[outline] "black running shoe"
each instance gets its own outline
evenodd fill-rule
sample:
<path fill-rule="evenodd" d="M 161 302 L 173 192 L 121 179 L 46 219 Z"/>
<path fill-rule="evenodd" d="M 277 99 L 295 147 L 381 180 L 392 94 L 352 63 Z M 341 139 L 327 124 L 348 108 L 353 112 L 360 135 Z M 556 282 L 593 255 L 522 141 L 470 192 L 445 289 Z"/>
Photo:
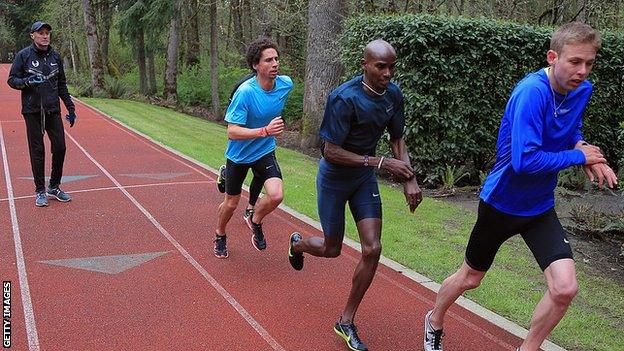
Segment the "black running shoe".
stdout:
<path fill-rule="evenodd" d="M 249 228 L 249 229 L 253 230 L 252 225 L 252 220 L 254 212 L 254 210 L 252 207 L 251 209 L 247 208 L 244 210 L 244 214 L 243 217 L 245 222 Z"/>
<path fill-rule="evenodd" d="M 217 182 L 216 181 L 217 187 L 219 192 L 224 193 L 225 193 L 226 172 L 226 166 L 222 164 L 219 168 Z"/>
<path fill-rule="evenodd" d="M 368 351 L 368 347 L 361 341 L 357 333 L 357 328 L 353 323 L 345 324 L 341 324 L 339 319 L 336 323 L 334 327 L 335 333 L 343 339 L 350 350 L 357 351 Z"/>
<path fill-rule="evenodd" d="M 257 224 L 252 221 L 250 221 L 251 223 L 253 235 L 252 236 L 252 244 L 258 251 L 266 249 L 267 245 L 262 228 L 262 224 Z"/>
<path fill-rule="evenodd" d="M 290 237 L 288 253 L 288 258 L 291 265 L 295 270 L 302 270 L 304 263 L 304 258 L 303 253 L 298 253 L 294 252 L 294 244 L 302 239 L 302 238 L 299 232 L 293 232 Z"/>
<path fill-rule="evenodd" d="M 226 242 L 227 238 L 226 235 L 216 235 L 214 242 L 214 255 L 218 258 L 224 259 L 228 257 L 228 254 Z"/>

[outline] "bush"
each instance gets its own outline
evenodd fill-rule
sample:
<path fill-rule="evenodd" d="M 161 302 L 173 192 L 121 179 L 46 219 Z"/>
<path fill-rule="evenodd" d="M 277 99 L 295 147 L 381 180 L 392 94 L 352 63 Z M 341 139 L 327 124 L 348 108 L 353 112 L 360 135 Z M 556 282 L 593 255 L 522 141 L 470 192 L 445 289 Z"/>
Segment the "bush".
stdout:
<path fill-rule="evenodd" d="M 126 84 L 121 81 L 120 79 L 116 79 L 111 77 L 106 77 L 106 91 L 109 98 L 115 99 L 119 99 L 125 97 L 127 93 L 127 88 Z"/>
<path fill-rule="evenodd" d="M 383 38 L 395 47 L 398 57 L 395 79 L 405 95 L 406 119 L 406 143 L 418 170 L 426 175 L 444 174 L 446 165 L 457 166 L 463 165 L 476 170 L 475 175 L 491 168 L 498 128 L 509 94 L 517 82 L 528 73 L 546 66 L 545 57 L 552 29 L 496 21 L 489 19 L 473 19 L 438 17 L 426 15 L 359 17 L 348 20 L 345 25 L 343 59 L 348 77 L 359 73 L 363 46 L 372 39 Z M 622 71 L 624 64 L 624 35 L 620 33 L 605 33 L 602 48 L 590 79 L 594 84 L 594 96 L 586 111 L 584 132 L 586 139 L 602 147 L 610 161 L 616 165 L 624 158 L 624 142 L 619 125 L 624 119 L 624 85 Z"/>

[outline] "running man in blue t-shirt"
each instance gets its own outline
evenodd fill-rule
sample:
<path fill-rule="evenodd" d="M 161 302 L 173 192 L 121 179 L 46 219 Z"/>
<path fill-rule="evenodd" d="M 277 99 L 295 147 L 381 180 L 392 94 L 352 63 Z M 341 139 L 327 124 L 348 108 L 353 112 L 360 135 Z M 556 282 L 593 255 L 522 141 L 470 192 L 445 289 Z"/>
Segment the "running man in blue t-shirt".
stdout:
<path fill-rule="evenodd" d="M 395 70 L 396 54 L 392 46 L 383 40 L 374 40 L 365 47 L 362 63 L 363 76 L 358 76 L 335 89 L 328 98 L 324 116 L 319 133 L 324 142 L 317 178 L 318 211 L 325 238 L 315 237 L 303 239 L 298 232 L 291 235 L 289 250 L 289 261 L 295 270 L 303 269 L 303 252 L 314 256 L 333 258 L 340 254 L 344 235 L 345 217 L 345 206 L 348 202 L 359 233 L 362 255 L 354 273 L 351 289 L 345 309 L 334 327 L 334 331 L 345 340 L 350 350 L 369 350 L 357 334 L 354 322 L 356 311 L 373 279 L 381 253 L 382 205 L 374 169 L 384 169 L 404 181 L 404 193 L 412 213 L 422 200 L 422 193 L 415 178 L 403 137 L 405 123 L 403 96 L 398 86 L 390 82 Z M 377 144 L 386 129 L 389 133 L 390 143 L 394 158 L 375 156 Z"/>
<path fill-rule="evenodd" d="M 496 163 L 484 182 L 478 212 L 478 217 L 467 246 L 464 262 L 459 270 L 444 281 L 438 293 L 434 309 L 425 315 L 424 350 L 442 350 L 443 323 L 446 311 L 465 290 L 477 288 L 490 267 L 499 248 L 508 238 L 520 233 L 544 273 L 548 289 L 534 311 L 528 335 L 517 350 L 526 351 L 537 351 L 542 343 L 562 318 L 578 290 L 574 263 L 569 242 L 554 210 L 554 192 L 559 171 L 574 165 L 582 166 L 591 182 L 597 178 L 600 188 L 605 181 L 610 188 L 617 184 L 617 178 L 598 147 L 588 144 L 581 133 L 582 116 L 592 94 L 592 85 L 586 80 L 592 69 L 601 42 L 599 33 L 586 24 L 575 22 L 562 26 L 554 33 L 546 56 L 549 67 L 529 74 L 516 85 L 507 104 L 499 129 Z"/>
<path fill-rule="evenodd" d="M 278 75 L 279 63 L 279 54 L 277 45 L 268 38 L 260 38 L 250 44 L 247 51 L 246 59 L 250 68 L 257 74 L 240 85 L 234 95 L 226 113 L 225 120 L 228 124 L 228 142 L 225 154 L 227 160 L 226 169 L 225 197 L 218 210 L 218 221 L 214 246 L 214 255 L 219 258 L 228 258 L 226 240 L 226 226 L 239 202 L 243 183 L 249 169 L 253 171 L 255 177 L 262 179 L 267 194 L 258 201 L 251 219 L 252 245 L 258 250 L 265 250 L 267 245 L 262 228 L 262 219 L 281 203 L 283 196 L 283 187 L 281 170 L 275 156 L 276 141 L 275 137 L 283 133 L 284 125 L 281 114 L 288 96 L 293 86 L 292 80 L 288 77 Z"/>

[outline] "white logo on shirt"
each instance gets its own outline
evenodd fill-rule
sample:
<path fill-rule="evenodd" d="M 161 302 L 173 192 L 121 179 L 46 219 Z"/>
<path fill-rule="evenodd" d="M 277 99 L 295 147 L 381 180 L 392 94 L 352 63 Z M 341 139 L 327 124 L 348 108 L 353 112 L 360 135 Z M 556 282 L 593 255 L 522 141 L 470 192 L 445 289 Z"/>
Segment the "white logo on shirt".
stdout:
<path fill-rule="evenodd" d="M 569 242 L 565 237 L 563 240 L 565 244 L 569 244 Z"/>
<path fill-rule="evenodd" d="M 378 197 L 381 195 L 379 193 L 375 194 L 374 192 L 372 195 L 374 197 Z"/>
<path fill-rule="evenodd" d="M 35 60 L 31 62 L 33 67 L 37 67 L 39 66 L 39 62 L 36 60 Z"/>
<path fill-rule="evenodd" d="M 52 63 L 49 65 L 53 66 L 57 66 L 57 63 Z"/>

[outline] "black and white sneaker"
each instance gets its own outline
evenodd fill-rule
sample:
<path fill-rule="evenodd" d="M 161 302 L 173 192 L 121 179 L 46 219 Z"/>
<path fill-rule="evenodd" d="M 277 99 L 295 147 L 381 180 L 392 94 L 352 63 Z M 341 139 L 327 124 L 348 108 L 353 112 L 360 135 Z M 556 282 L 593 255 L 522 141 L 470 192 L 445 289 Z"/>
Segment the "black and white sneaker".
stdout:
<path fill-rule="evenodd" d="M 214 242 L 214 249 L 213 249 L 215 257 L 222 259 L 228 258 L 228 254 L 226 241 L 227 239 L 226 235 L 216 235 Z"/>
<path fill-rule="evenodd" d="M 261 250 L 265 250 L 267 246 L 267 244 L 262 228 L 262 224 L 257 224 L 250 220 L 253 234 L 251 238 L 252 244 L 256 250 L 261 251 Z"/>
<path fill-rule="evenodd" d="M 226 171 L 226 165 L 221 165 L 219 168 L 218 172 L 218 176 L 216 184 L 217 184 L 218 191 L 222 193 L 225 193 Z"/>
<path fill-rule="evenodd" d="M 295 270 L 302 270 L 304 263 L 304 258 L 303 253 L 300 252 L 298 253 L 294 251 L 294 244 L 302 239 L 300 233 L 295 232 L 290 235 L 288 254 L 288 258 L 291 265 Z"/>
<path fill-rule="evenodd" d="M 426 315 L 424 319 L 424 351 L 443 351 L 442 343 L 443 331 L 442 329 L 436 330 L 431 326 L 430 319 L 431 315 L 434 311 L 429 311 Z"/>
<path fill-rule="evenodd" d="M 246 208 L 244 211 L 243 218 L 249 229 L 253 230 L 252 225 L 252 220 L 254 212 L 254 209 L 252 208 Z"/>

